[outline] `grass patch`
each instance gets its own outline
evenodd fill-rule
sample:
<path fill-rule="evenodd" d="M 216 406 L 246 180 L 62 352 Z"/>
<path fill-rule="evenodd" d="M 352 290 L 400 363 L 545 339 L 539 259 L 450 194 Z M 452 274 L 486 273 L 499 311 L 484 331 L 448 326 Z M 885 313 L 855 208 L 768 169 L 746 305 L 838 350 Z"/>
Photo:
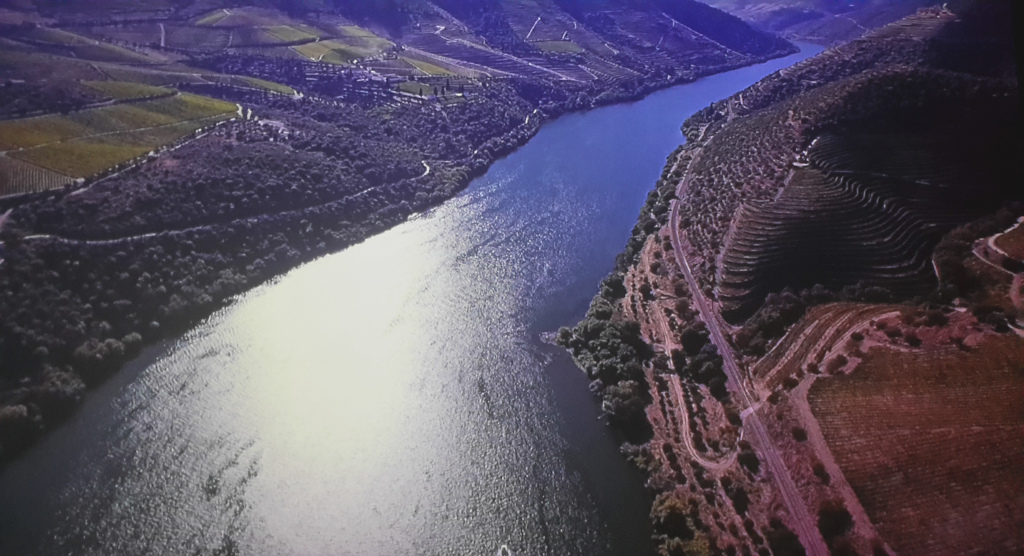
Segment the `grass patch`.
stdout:
<path fill-rule="evenodd" d="M 540 49 L 548 52 L 561 53 L 579 53 L 584 52 L 584 49 L 572 41 L 553 40 L 555 41 L 540 41 L 532 43 L 535 46 Z"/>
<path fill-rule="evenodd" d="M 83 84 L 98 91 L 103 94 L 111 98 L 119 100 L 136 99 L 169 95 L 174 93 L 173 89 L 148 85 L 140 83 L 117 81 L 82 81 Z"/>

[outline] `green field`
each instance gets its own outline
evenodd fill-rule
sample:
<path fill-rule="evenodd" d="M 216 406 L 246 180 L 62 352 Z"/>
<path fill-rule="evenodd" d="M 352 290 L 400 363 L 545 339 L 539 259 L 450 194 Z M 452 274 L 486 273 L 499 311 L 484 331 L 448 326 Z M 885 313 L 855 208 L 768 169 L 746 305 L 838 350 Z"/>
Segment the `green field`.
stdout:
<path fill-rule="evenodd" d="M 72 177 L 83 177 L 91 175 L 180 139 L 199 129 L 232 117 L 236 110 L 235 104 L 181 92 L 175 96 L 128 105 L 117 105 L 72 113 L 68 115 L 52 115 L 28 119 L 0 122 L 0 147 L 8 151 L 8 156 Z"/>

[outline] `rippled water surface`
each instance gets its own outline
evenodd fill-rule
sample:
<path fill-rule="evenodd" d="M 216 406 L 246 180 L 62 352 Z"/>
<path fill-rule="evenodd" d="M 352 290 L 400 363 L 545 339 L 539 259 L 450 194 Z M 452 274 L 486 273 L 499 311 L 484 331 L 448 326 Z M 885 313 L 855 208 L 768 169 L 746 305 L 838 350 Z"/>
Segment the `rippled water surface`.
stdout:
<path fill-rule="evenodd" d="M 724 74 L 652 95 L 641 102 L 561 118 L 447 204 L 343 252 L 315 261 L 247 294 L 184 337 L 154 348 L 93 394 L 76 417 L 0 475 L 0 554 L 202 554 L 489 555 L 507 543 L 517 555 L 638 554 L 650 548 L 642 479 L 624 461 L 588 393 L 585 379 L 563 352 L 538 342 L 538 334 L 576 321 L 627 238 L 640 206 L 662 169 L 666 155 L 680 142 L 679 125 L 688 115 L 819 49 L 810 46 L 800 55 Z"/>

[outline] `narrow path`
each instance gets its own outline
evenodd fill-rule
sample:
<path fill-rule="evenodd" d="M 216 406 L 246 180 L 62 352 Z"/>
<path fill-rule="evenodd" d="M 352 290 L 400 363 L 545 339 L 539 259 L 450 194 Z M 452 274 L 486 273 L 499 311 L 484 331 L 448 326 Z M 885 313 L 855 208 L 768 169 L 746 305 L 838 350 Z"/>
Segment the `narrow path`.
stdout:
<path fill-rule="evenodd" d="M 702 456 L 693 444 L 693 433 L 689 425 L 688 407 L 683 390 L 680 377 L 673 373 L 668 379 L 670 392 L 677 410 L 680 414 L 679 419 L 684 445 L 690 457 L 694 459 L 704 467 L 713 470 L 724 470 L 732 466 L 737 456 L 735 450 L 723 459 L 717 460 L 708 459 Z"/>
<path fill-rule="evenodd" d="M 744 383 L 742 375 L 734 354 L 721 329 L 720 319 L 713 311 L 694 277 L 686 258 L 679 230 L 679 204 L 687 188 L 692 165 L 702 151 L 698 151 L 691 160 L 686 172 L 677 189 L 677 199 L 672 201 L 671 213 L 669 221 L 671 240 L 679 269 L 690 288 L 695 305 L 710 334 L 711 338 L 723 360 L 723 368 L 734 392 L 739 394 L 741 405 L 753 408 L 755 402 Z M 777 485 L 779 493 L 796 526 L 797 533 L 809 556 L 829 556 L 829 551 L 781 456 L 772 441 L 764 424 L 756 411 L 751 411 L 744 422 L 744 428 L 750 430 Z"/>
<path fill-rule="evenodd" d="M 164 23 L 159 23 L 160 31 L 160 47 L 165 49 L 166 45 L 166 32 Z"/>
<path fill-rule="evenodd" d="M 425 168 L 425 172 L 418 177 L 421 178 L 425 177 L 429 175 L 431 171 L 431 168 L 428 163 L 424 160 L 422 163 Z"/>
<path fill-rule="evenodd" d="M 528 41 L 530 38 L 536 27 L 540 22 L 542 18 L 539 15 L 537 19 L 535 22 L 528 33 L 524 39 L 524 41 Z"/>

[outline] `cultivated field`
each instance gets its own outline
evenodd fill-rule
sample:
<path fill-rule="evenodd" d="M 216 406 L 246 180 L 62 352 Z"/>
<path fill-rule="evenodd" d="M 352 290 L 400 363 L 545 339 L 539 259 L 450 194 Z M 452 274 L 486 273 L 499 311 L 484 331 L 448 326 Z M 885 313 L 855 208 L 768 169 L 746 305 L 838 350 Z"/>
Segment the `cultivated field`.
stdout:
<path fill-rule="evenodd" d="M 124 104 L 74 112 L 67 115 L 54 115 L 0 122 L 0 148 L 6 150 L 8 156 L 72 177 L 86 177 L 178 140 L 199 129 L 232 117 L 236 110 L 235 104 L 199 96 L 183 93 L 174 96 L 131 104 Z"/>
<path fill-rule="evenodd" d="M 1015 335 L 987 336 L 978 347 L 968 352 L 952 348 L 920 353 L 874 347 L 853 374 L 817 380 L 807 396 L 832 454 L 883 538 L 900 554 L 1012 554 L 1024 550 L 1024 398 L 1024 342 Z"/>
<path fill-rule="evenodd" d="M 915 295 L 929 290 L 936 283 L 929 256 L 943 233 L 970 217 L 973 209 L 968 193 L 984 172 L 968 168 L 962 159 L 943 157 L 945 146 L 956 142 L 948 136 L 911 133 L 863 134 L 824 134 L 815 139 L 800 167 L 794 168 L 782 193 L 768 201 L 747 203 L 736 220 L 732 234 L 728 237 L 719 276 L 723 305 L 727 314 L 749 315 L 769 293 L 787 287 L 806 288 L 818 283 L 836 288 L 855 283 L 884 287 L 900 295 Z"/>
<path fill-rule="evenodd" d="M 57 188 L 72 181 L 72 178 L 5 156 L 0 156 L 0 197 L 4 196 L 42 191 Z"/>
<path fill-rule="evenodd" d="M 811 308 L 765 356 L 750 371 L 756 385 L 767 391 L 773 390 L 785 379 L 798 373 L 810 363 L 821 365 L 826 354 L 857 329 L 870 320 L 894 311 L 894 306 L 853 303 L 834 303 Z"/>

